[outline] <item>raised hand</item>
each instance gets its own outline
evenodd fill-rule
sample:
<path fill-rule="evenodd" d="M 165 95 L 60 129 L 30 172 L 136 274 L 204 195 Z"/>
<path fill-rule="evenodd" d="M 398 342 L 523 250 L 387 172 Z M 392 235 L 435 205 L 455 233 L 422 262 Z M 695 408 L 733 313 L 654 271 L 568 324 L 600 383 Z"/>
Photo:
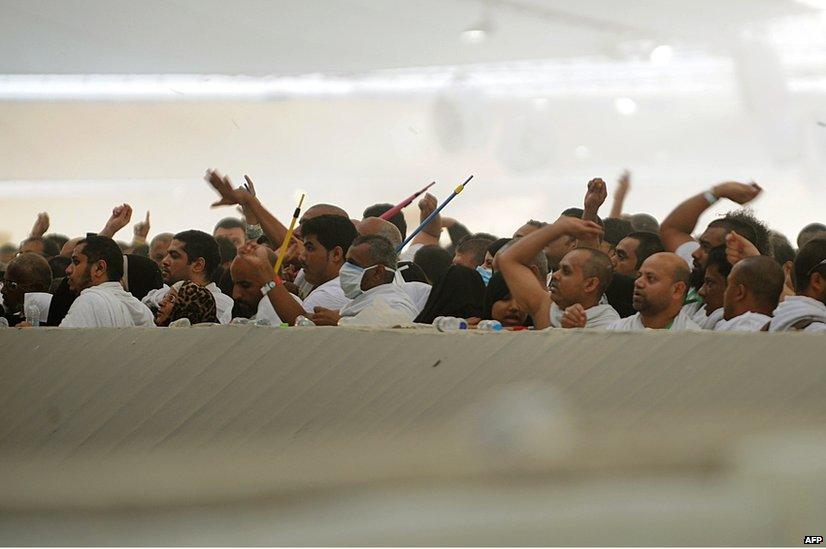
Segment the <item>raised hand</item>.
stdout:
<path fill-rule="evenodd" d="M 133 241 L 136 243 L 144 243 L 146 240 L 150 230 L 150 214 L 147 210 L 146 215 L 144 220 L 137 223 L 133 226 Z"/>
<path fill-rule="evenodd" d="M 754 182 L 748 184 L 736 182 L 724 182 L 713 187 L 712 193 L 719 198 L 727 198 L 739 204 L 745 204 L 753 200 L 762 192 L 762 188 Z"/>
<path fill-rule="evenodd" d="M 216 191 L 220 195 L 221 199 L 211 204 L 212 208 L 223 206 L 239 204 L 243 206 L 246 202 L 248 197 L 252 195 L 241 187 L 237 189 L 233 189 L 232 183 L 228 176 L 223 176 L 216 170 L 207 170 L 204 178 Z"/>
<path fill-rule="evenodd" d="M 255 274 L 251 277 L 255 283 L 262 286 L 274 280 L 274 271 L 270 264 L 267 260 L 266 251 L 264 247 L 252 241 L 248 241 L 238 250 L 237 255 L 238 259 L 247 263 Z"/>
<path fill-rule="evenodd" d="M 631 175 L 630 171 L 626 169 L 620 176 L 617 183 L 617 189 L 615 194 L 620 194 L 624 196 L 628 191 L 630 189 Z"/>
<path fill-rule="evenodd" d="M 112 209 L 112 214 L 102 230 L 100 231 L 99 235 L 114 238 L 115 234 L 130 222 L 132 214 L 132 207 L 128 204 L 123 204 Z"/>
<path fill-rule="evenodd" d="M 30 237 L 41 237 L 45 234 L 48 229 L 50 225 L 50 220 L 47 212 L 42 212 L 38 214 L 36 220 L 32 228 L 30 233 Z"/>
<path fill-rule="evenodd" d="M 587 314 L 583 306 L 577 303 L 566 308 L 561 319 L 561 326 L 564 328 L 585 328 L 587 321 Z"/>
<path fill-rule="evenodd" d="M 420 212 L 420 222 L 422 222 L 438 208 L 438 202 L 435 196 L 431 195 L 430 193 L 426 193 L 424 197 L 419 200 L 418 205 Z M 436 215 L 430 223 L 421 230 L 423 232 L 438 239 L 440 237 L 442 224 L 440 215 Z"/>
<path fill-rule="evenodd" d="M 605 182 L 600 178 L 594 178 L 588 182 L 587 189 L 584 201 L 584 210 L 596 213 L 607 197 L 607 188 Z"/>
<path fill-rule="evenodd" d="M 761 255 L 755 245 L 742 236 L 732 230 L 726 237 L 726 256 L 728 261 L 732 266 L 741 260 L 747 257 L 751 257 Z"/>
<path fill-rule="evenodd" d="M 554 224 L 562 233 L 577 239 L 587 240 L 601 237 L 603 233 L 602 227 L 595 222 L 567 216 L 561 216 Z"/>

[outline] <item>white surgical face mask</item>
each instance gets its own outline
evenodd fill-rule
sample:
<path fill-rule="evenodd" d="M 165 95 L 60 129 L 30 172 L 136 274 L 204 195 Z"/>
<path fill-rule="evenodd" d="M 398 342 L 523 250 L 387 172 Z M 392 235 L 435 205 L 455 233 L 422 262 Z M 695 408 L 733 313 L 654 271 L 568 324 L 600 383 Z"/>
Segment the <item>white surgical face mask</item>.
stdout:
<path fill-rule="evenodd" d="M 350 299 L 355 299 L 360 296 L 363 292 L 361 285 L 364 273 L 369 270 L 378 266 L 376 265 L 367 268 L 363 268 L 349 262 L 345 262 L 342 266 L 339 272 L 340 284 L 346 297 Z M 395 270 L 385 267 L 386 271 L 395 272 Z"/>

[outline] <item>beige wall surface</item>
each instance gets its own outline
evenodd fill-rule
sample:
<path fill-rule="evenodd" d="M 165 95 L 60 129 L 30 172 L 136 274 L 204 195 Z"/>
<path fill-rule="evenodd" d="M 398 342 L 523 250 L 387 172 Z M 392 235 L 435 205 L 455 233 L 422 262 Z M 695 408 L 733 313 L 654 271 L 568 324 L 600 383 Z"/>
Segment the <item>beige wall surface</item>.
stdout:
<path fill-rule="evenodd" d="M 805 334 L 619 333 L 564 331 L 537 333 L 437 333 L 431 329 L 275 328 L 230 326 L 183 329 L 0 330 L 0 380 L 0 541 L 24 543 L 192 543 L 212 538 L 227 543 L 341 544 L 404 543 L 408 539 L 427 544 L 600 544 L 797 545 L 821 521 L 825 507 L 820 490 L 826 475 L 821 337 Z"/>

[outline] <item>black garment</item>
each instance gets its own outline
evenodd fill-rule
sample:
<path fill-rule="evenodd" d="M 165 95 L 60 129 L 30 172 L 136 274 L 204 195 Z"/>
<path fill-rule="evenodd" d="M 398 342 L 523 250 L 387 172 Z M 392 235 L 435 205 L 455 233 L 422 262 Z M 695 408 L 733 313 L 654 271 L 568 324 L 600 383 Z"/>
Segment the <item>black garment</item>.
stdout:
<path fill-rule="evenodd" d="M 223 294 L 228 296 L 232 296 L 234 282 L 231 277 L 230 269 L 219 265 L 214 275 L 214 281 Z"/>
<path fill-rule="evenodd" d="M 46 326 L 59 326 L 77 296 L 69 290 L 68 280 L 65 276 L 64 278 L 55 280 L 52 287 L 55 288 L 51 302 L 47 319 Z M 57 282 L 57 286 L 55 287 L 55 282 Z"/>
<path fill-rule="evenodd" d="M 447 271 L 443 277 L 435 283 L 423 310 L 414 322 L 431 324 L 436 317 L 443 316 L 451 316 L 460 318 L 481 317 L 485 286 L 479 273 L 472 269 L 459 265 L 453 265 Z"/>
<path fill-rule="evenodd" d="M 147 257 L 133 254 L 126 254 L 127 267 L 128 273 L 127 278 L 128 286 L 128 290 L 136 299 L 141 300 L 148 294 L 150 290 L 163 288 L 163 279 L 159 268 L 155 262 Z"/>
<path fill-rule="evenodd" d="M 632 316 L 637 312 L 633 307 L 633 295 L 635 278 L 625 275 L 614 273 L 611 283 L 605 291 L 605 295 L 609 303 L 617 312 L 621 318 Z"/>
<path fill-rule="evenodd" d="M 429 283 L 425 274 L 425 273 L 419 265 L 409 261 L 399 261 L 396 269 L 399 270 L 405 282 L 416 282 Z"/>

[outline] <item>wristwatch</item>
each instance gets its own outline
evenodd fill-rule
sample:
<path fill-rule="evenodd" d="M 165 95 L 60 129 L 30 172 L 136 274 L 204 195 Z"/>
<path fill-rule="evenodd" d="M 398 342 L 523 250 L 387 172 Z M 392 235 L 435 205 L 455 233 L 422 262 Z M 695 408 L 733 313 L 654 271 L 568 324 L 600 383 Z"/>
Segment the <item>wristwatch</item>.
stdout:
<path fill-rule="evenodd" d="M 277 283 L 273 280 L 265 284 L 261 287 L 261 292 L 263 296 L 267 296 L 267 295 L 272 289 L 276 287 Z"/>

